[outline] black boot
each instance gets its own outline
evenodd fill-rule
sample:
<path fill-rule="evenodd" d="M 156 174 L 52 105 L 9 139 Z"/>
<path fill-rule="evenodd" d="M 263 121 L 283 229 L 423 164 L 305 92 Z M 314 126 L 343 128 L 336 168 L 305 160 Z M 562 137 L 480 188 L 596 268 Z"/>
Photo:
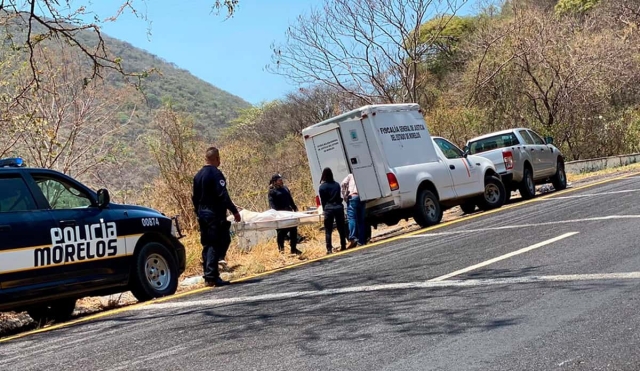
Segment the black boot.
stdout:
<path fill-rule="evenodd" d="M 218 277 L 218 278 L 211 280 L 205 280 L 205 285 L 209 287 L 216 287 L 225 286 L 230 284 L 230 282 L 222 279 L 223 278 Z"/>

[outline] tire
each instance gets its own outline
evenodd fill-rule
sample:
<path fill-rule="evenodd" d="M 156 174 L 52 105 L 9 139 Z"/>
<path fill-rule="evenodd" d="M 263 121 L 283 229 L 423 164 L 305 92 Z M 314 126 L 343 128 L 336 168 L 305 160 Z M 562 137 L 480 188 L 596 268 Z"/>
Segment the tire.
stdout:
<path fill-rule="evenodd" d="M 533 174 L 530 168 L 526 167 L 524 169 L 522 182 L 519 187 L 519 191 L 522 198 L 526 200 L 535 197 L 535 184 L 533 178 Z"/>
<path fill-rule="evenodd" d="M 62 299 L 50 303 L 35 307 L 30 308 L 26 311 L 32 319 L 41 327 L 52 321 L 57 323 L 66 321 L 70 319 L 75 308 L 77 299 Z"/>
<path fill-rule="evenodd" d="M 130 289 L 134 296 L 141 302 L 147 301 L 156 298 L 171 295 L 176 292 L 178 285 L 178 271 L 177 264 L 174 257 L 170 252 L 163 244 L 155 242 L 150 242 L 141 247 L 135 256 L 130 281 Z"/>
<path fill-rule="evenodd" d="M 476 208 L 476 205 L 474 201 L 466 201 L 466 202 L 460 205 L 460 207 L 464 214 L 470 214 L 474 212 Z"/>
<path fill-rule="evenodd" d="M 554 188 L 554 189 L 558 191 L 566 189 L 567 185 L 567 181 L 565 169 L 564 165 L 564 161 L 558 160 L 557 164 L 557 168 L 556 175 L 555 173 L 551 180 Z"/>
<path fill-rule="evenodd" d="M 415 204 L 414 219 L 417 224 L 424 228 L 437 224 L 442 220 L 443 213 L 441 206 L 438 199 L 434 194 L 434 193 L 428 190 L 421 190 L 418 194 L 416 205 Z"/>
<path fill-rule="evenodd" d="M 495 209 L 500 207 L 504 205 L 505 201 L 506 193 L 504 185 L 501 180 L 494 176 L 485 176 L 485 190 L 483 195 L 478 198 L 478 205 L 481 210 L 485 211 Z"/>

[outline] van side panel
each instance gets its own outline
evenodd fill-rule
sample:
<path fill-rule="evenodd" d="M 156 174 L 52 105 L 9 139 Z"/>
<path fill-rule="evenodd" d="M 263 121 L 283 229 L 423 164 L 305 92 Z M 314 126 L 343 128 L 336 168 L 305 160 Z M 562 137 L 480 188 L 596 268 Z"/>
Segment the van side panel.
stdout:
<path fill-rule="evenodd" d="M 429 132 L 422 116 L 417 110 L 407 110 L 409 111 L 391 112 L 377 112 L 374 119 L 372 121 L 380 139 L 383 152 L 387 154 L 388 165 L 392 168 L 434 162 L 438 162 L 439 159 L 436 152 Z"/>
<path fill-rule="evenodd" d="M 369 143 L 361 120 L 357 119 L 343 122 L 340 125 L 341 134 L 344 141 L 345 151 L 358 189 L 358 193 L 362 201 L 372 200 L 380 198 L 382 194 L 373 160 Z M 376 147 L 377 143 L 371 143 Z M 342 179 L 335 178 L 340 182 Z"/>

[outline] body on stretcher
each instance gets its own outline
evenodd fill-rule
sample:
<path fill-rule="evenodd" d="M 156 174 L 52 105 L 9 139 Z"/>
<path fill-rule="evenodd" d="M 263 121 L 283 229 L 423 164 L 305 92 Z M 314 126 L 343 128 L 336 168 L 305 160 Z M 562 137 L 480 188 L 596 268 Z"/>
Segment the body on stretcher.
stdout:
<path fill-rule="evenodd" d="M 241 223 L 235 223 L 233 216 L 229 216 L 227 220 L 232 221 L 232 228 L 236 231 L 250 230 L 253 231 L 263 231 L 288 228 L 294 227 L 306 224 L 315 224 L 323 221 L 323 215 L 316 210 L 304 212 L 277 211 L 272 209 L 264 212 L 255 212 L 244 209 L 240 210 L 241 219 Z"/>

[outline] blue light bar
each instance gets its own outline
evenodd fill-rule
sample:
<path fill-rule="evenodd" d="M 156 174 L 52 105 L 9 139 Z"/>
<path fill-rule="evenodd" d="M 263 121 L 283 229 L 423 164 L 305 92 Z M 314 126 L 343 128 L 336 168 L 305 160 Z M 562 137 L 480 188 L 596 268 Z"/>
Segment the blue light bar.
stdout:
<path fill-rule="evenodd" d="M 0 167 L 24 167 L 25 165 L 23 159 L 18 157 L 19 158 L 12 158 L 0 159 Z"/>

